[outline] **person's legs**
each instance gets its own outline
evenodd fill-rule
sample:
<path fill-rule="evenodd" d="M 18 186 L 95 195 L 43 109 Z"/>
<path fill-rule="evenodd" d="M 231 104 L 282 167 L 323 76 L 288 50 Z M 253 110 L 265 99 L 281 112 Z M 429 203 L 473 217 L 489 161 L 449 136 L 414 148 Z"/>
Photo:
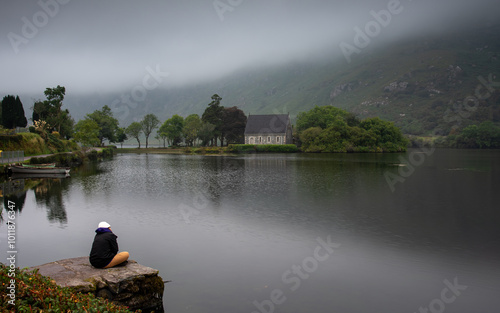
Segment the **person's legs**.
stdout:
<path fill-rule="evenodd" d="M 129 256 L 129 253 L 125 251 L 117 254 L 115 256 L 110 263 L 106 266 L 103 268 L 110 268 L 114 266 L 118 265 L 128 260 Z"/>

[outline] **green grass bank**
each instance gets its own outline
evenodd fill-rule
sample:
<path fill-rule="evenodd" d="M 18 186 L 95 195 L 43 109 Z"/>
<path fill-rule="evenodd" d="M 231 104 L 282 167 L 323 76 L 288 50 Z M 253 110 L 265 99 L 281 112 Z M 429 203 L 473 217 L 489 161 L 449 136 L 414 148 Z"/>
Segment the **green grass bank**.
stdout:
<path fill-rule="evenodd" d="M 36 133 L 21 133 L 14 135 L 0 135 L 0 150 L 7 151 L 14 151 L 21 150 L 25 152 L 25 156 L 31 156 L 64 152 L 69 152 L 79 150 L 78 145 L 73 141 L 60 139 L 56 134 L 47 134 L 46 139 Z"/>

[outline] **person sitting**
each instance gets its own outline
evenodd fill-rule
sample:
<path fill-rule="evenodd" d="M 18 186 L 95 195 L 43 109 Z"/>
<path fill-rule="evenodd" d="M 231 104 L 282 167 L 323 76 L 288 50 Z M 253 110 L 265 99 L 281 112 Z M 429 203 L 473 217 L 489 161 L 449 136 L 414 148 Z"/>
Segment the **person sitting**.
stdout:
<path fill-rule="evenodd" d="M 98 224 L 98 228 L 95 230 L 96 234 L 92 246 L 89 258 L 90 263 L 97 268 L 110 268 L 122 264 L 127 261 L 129 257 L 129 253 L 125 251 L 118 253 L 119 247 L 118 249 L 117 236 L 112 232 L 110 224 L 103 221 Z"/>

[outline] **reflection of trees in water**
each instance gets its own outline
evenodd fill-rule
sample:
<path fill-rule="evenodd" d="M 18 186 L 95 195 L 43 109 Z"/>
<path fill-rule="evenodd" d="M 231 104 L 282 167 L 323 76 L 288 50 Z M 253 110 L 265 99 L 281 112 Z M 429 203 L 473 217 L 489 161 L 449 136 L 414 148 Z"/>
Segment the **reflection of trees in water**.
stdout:
<path fill-rule="evenodd" d="M 216 203 L 219 203 L 220 197 L 224 194 L 237 194 L 241 192 L 242 184 L 242 179 L 244 171 L 244 161 L 235 158 L 223 157 L 214 157 L 204 160 L 203 165 L 207 170 L 207 174 L 200 178 L 203 187 L 201 192 L 203 193 Z"/>
<path fill-rule="evenodd" d="M 15 212 L 21 212 L 24 207 L 26 198 L 26 191 L 30 189 L 34 190 L 36 202 L 39 205 L 45 206 L 47 210 L 47 217 L 50 222 L 58 222 L 62 224 L 67 224 L 67 216 L 64 204 L 63 193 L 68 189 L 69 181 L 64 178 L 19 178 L 6 181 L 2 184 L 3 204 L 4 209 L 8 207 L 9 200 L 15 203 Z M 4 221 L 3 209 L 0 215 L 0 221 Z"/>
<path fill-rule="evenodd" d="M 26 194 L 26 190 L 24 180 L 6 180 L 2 179 L 0 182 L 0 194 L 3 198 L 3 206 L 0 206 L 0 222 L 4 220 L 5 216 L 3 215 L 3 211 L 7 211 L 9 202 L 10 201 L 14 202 L 15 206 L 14 211 L 17 212 L 21 212 L 24 206 L 25 202 Z"/>
<path fill-rule="evenodd" d="M 91 195 L 100 188 L 102 188 L 101 184 L 96 183 L 99 178 L 99 174 L 106 172 L 100 168 L 99 163 L 95 162 L 87 162 L 77 168 L 72 169 L 71 175 L 73 180 L 76 178 L 79 182 L 82 188 L 83 192 L 87 195 Z"/>
<path fill-rule="evenodd" d="M 0 222 L 3 222 L 6 217 L 6 215 L 4 218 L 3 211 L 8 211 L 8 207 L 9 201 L 16 203 L 15 204 L 14 212 L 22 212 L 23 207 L 24 208 L 26 196 L 26 192 L 19 192 L 15 194 L 5 195 L 3 198 L 3 209 L 0 214 Z"/>
<path fill-rule="evenodd" d="M 42 205 L 46 207 L 47 211 L 47 219 L 51 222 L 58 222 L 62 224 L 67 224 L 67 215 L 64 203 L 63 194 L 68 188 L 68 182 L 64 179 L 42 179 L 40 183 L 33 188 L 35 195 L 36 202 L 38 205 Z"/>

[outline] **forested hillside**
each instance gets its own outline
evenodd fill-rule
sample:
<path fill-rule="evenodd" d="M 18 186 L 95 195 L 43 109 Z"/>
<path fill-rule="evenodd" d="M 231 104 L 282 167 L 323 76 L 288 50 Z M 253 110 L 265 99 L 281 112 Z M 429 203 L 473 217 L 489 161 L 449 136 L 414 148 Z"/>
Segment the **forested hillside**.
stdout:
<path fill-rule="evenodd" d="M 116 117 L 125 125 L 149 113 L 153 113 L 163 120 L 177 114 L 184 116 L 194 113 L 202 114 L 210 100 L 210 96 L 217 92 L 222 98 L 221 106 L 237 106 L 247 114 L 289 113 L 294 119 L 298 113 L 306 111 L 316 106 L 331 105 L 344 109 L 362 118 L 377 116 L 396 123 L 404 133 L 417 135 L 436 134 L 448 135 L 454 129 L 489 120 L 498 123 L 500 119 L 500 27 L 471 32 L 437 37 L 413 38 L 381 47 L 369 47 L 353 58 L 349 65 L 345 59 L 332 59 L 312 60 L 277 66 L 241 70 L 221 79 L 182 87 L 151 90 L 144 101 L 133 105 L 120 104 L 114 107 Z M 110 105 L 119 95 L 97 96 L 73 99 L 74 110 L 92 110 L 93 106 Z"/>

